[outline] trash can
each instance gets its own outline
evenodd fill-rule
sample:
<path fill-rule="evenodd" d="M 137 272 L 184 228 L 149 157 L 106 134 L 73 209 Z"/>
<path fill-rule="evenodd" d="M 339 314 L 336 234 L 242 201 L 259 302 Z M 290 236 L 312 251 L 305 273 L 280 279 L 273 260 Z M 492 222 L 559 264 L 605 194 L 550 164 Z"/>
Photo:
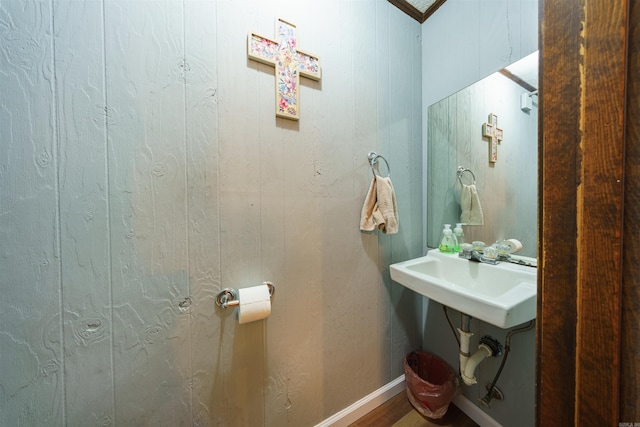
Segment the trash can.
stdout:
<path fill-rule="evenodd" d="M 447 362 L 435 355 L 427 352 L 415 351 L 406 355 L 403 361 L 405 376 L 407 396 L 413 407 L 424 416 L 434 419 L 441 419 L 447 411 L 449 404 L 457 392 L 459 383 L 458 376 Z"/>

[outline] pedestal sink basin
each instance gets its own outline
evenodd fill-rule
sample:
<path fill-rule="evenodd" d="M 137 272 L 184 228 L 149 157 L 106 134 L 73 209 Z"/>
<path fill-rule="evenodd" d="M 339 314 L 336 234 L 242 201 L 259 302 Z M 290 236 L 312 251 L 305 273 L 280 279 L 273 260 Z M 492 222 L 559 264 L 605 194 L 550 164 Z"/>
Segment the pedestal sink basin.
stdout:
<path fill-rule="evenodd" d="M 391 278 L 406 287 L 435 301 L 490 324 L 506 329 L 534 319 L 536 315 L 537 269 L 529 266 L 520 265 L 504 261 L 496 265 L 491 265 L 459 258 L 457 254 L 443 254 L 436 249 L 428 252 L 426 256 L 390 265 Z"/>

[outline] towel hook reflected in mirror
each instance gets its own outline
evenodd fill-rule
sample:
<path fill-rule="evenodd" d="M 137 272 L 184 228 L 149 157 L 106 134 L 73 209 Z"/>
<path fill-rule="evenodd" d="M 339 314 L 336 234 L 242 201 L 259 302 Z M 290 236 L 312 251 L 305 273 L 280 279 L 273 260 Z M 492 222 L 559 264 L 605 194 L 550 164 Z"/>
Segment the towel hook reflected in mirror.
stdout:
<path fill-rule="evenodd" d="M 374 166 L 377 164 L 379 164 L 378 159 L 382 159 L 384 162 L 387 168 L 387 177 L 390 177 L 390 168 L 389 164 L 385 158 L 381 155 L 377 154 L 377 153 L 372 151 L 368 154 L 368 158 L 371 168 L 372 172 L 374 176 L 382 176 L 378 173 L 377 175 Z"/>

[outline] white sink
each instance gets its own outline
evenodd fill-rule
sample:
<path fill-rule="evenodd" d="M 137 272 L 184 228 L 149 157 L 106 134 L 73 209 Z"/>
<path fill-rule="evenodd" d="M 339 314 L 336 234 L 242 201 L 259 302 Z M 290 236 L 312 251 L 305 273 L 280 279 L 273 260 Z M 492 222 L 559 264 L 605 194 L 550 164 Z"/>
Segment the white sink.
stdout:
<path fill-rule="evenodd" d="M 435 249 L 428 252 L 426 256 L 390 265 L 390 273 L 393 280 L 418 293 L 470 316 L 505 329 L 530 321 L 536 317 L 537 269 L 504 261 L 496 265 L 485 264 L 460 258 L 455 254 L 444 254 Z"/>

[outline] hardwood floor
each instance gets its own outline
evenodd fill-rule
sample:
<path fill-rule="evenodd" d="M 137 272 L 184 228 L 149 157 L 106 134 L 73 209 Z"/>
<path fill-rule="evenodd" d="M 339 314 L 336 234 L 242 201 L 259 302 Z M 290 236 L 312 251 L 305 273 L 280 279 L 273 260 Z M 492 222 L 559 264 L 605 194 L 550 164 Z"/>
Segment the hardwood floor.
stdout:
<path fill-rule="evenodd" d="M 377 408 L 353 423 L 348 427 L 459 427 L 478 427 L 478 425 L 454 405 L 450 404 L 448 411 L 442 419 L 436 420 L 431 420 L 424 417 L 412 407 L 406 395 L 405 391 L 403 391 Z"/>

